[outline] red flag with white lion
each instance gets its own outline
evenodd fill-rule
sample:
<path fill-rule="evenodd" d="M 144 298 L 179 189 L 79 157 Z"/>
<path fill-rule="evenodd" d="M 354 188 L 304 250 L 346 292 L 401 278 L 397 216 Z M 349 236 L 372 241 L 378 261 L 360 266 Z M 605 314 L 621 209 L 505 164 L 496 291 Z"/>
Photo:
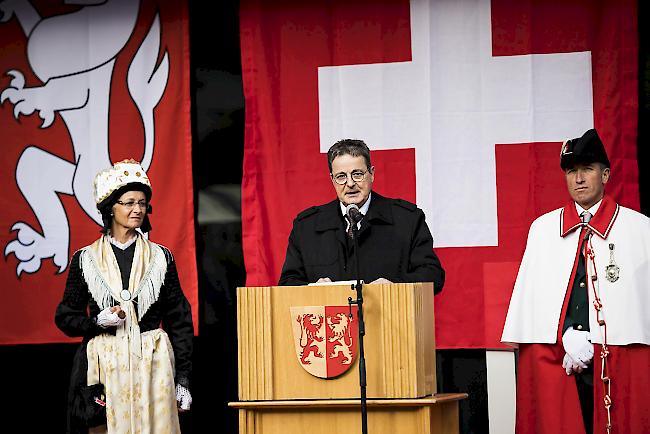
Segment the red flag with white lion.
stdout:
<path fill-rule="evenodd" d="M 102 219 L 93 201 L 92 186 L 94 175 L 118 161 L 132 157 L 141 162 L 151 181 L 153 190 L 150 239 L 169 247 L 175 255 L 183 288 L 197 316 L 197 277 L 195 259 L 191 157 L 187 4 L 183 2 L 143 0 L 71 1 L 6 0 L 0 3 L 0 129 L 3 139 L 0 173 L 3 189 L 0 195 L 0 244 L 5 260 L 0 262 L 3 301 L 0 316 L 0 344 L 56 342 L 67 340 L 53 325 L 54 310 L 62 295 L 69 261 L 74 251 L 97 239 Z"/>

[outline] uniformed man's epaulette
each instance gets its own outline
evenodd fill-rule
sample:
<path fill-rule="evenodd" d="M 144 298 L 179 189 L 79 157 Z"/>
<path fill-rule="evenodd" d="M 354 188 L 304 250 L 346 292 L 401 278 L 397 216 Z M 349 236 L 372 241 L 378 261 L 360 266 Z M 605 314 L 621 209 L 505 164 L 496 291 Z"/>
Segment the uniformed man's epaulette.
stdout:
<path fill-rule="evenodd" d="M 394 203 L 410 211 L 415 211 L 417 208 L 418 207 L 414 204 L 410 202 L 406 201 L 402 199 L 396 199 Z"/>
<path fill-rule="evenodd" d="M 318 212 L 319 207 L 318 206 L 314 206 L 312 207 L 307 209 L 303 211 L 297 215 L 296 220 L 301 220 L 305 218 Z"/>

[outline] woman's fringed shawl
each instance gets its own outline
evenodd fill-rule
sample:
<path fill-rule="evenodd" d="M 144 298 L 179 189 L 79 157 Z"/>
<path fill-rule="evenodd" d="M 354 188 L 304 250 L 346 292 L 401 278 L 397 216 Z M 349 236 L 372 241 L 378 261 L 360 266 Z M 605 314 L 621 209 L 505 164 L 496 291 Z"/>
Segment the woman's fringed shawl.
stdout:
<path fill-rule="evenodd" d="M 151 306 L 158 298 L 166 275 L 168 259 L 165 250 L 158 245 L 146 239 L 138 232 L 129 281 L 128 290 L 131 296 L 128 300 L 122 299 L 121 292 L 123 288 L 120 270 L 108 237 L 106 234 L 89 246 L 82 249 L 80 256 L 80 266 L 91 295 L 101 310 L 119 304 L 127 314 L 126 321 L 117 328 L 117 336 L 128 334 L 132 354 L 141 358 L 141 344 L 139 322 Z M 138 303 L 138 309 L 136 314 L 134 303 Z"/>

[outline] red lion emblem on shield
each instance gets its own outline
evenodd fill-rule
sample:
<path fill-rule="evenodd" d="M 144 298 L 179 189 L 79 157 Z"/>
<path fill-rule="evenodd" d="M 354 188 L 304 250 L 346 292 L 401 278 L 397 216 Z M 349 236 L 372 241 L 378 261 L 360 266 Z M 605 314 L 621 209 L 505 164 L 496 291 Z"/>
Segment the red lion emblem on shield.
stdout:
<path fill-rule="evenodd" d="M 323 316 L 310 314 L 309 314 L 299 315 L 296 320 L 300 324 L 302 332 L 300 339 L 300 346 L 302 350 L 300 355 L 302 364 L 311 364 L 311 361 L 306 360 L 310 353 L 313 353 L 315 357 L 323 358 L 323 354 L 319 350 L 319 346 L 314 342 L 322 342 L 324 338 L 317 335 L 322 326 L 323 322 Z"/>
<path fill-rule="evenodd" d="M 294 345 L 297 357 L 302 367 L 311 374 L 320 378 L 333 378 L 346 372 L 354 363 L 357 347 L 358 323 L 356 306 L 298 306 L 290 308 Z"/>
<path fill-rule="evenodd" d="M 353 339 L 350 327 L 350 317 L 343 313 L 338 313 L 332 316 L 328 316 L 327 321 L 331 334 L 328 339 L 328 342 L 335 344 L 329 356 L 330 359 L 339 358 L 342 354 L 343 359 L 341 363 L 346 365 L 351 363 L 353 358 L 352 355 L 351 350 L 353 343 Z"/>

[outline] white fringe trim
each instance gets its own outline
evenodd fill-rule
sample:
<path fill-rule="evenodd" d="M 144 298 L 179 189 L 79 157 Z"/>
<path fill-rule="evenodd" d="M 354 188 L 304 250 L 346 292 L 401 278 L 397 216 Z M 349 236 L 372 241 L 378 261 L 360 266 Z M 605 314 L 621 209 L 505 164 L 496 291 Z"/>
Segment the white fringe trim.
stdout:
<path fill-rule="evenodd" d="M 158 300 L 160 293 L 160 289 L 164 282 L 167 270 L 168 260 L 168 250 L 153 243 L 151 245 L 152 251 L 150 263 L 138 287 L 132 295 L 132 300 L 137 298 L 138 310 L 138 320 L 141 320 L 153 303 Z M 111 289 L 100 273 L 93 257 L 87 249 L 82 249 L 80 256 L 80 266 L 91 295 L 101 310 L 120 302 L 119 298 Z"/>
<path fill-rule="evenodd" d="M 138 320 L 141 320 L 153 303 L 158 300 L 160 293 L 160 289 L 164 282 L 167 270 L 167 262 L 165 253 L 165 249 L 151 242 L 151 247 L 152 251 L 150 264 L 143 277 L 137 289 L 132 295 L 134 299 L 137 297 L 138 311 Z"/>
<path fill-rule="evenodd" d="M 92 255 L 88 249 L 85 248 L 81 250 L 79 260 L 81 270 L 91 295 L 101 310 L 102 310 L 113 305 L 113 300 L 118 301 L 118 299 L 113 295 L 110 287 L 99 272 L 98 268 Z"/>
<path fill-rule="evenodd" d="M 174 258 L 172 253 L 170 249 L 165 246 L 161 244 L 156 243 L 156 245 L 162 249 L 164 253 L 167 260 L 167 263 L 174 261 Z"/>

